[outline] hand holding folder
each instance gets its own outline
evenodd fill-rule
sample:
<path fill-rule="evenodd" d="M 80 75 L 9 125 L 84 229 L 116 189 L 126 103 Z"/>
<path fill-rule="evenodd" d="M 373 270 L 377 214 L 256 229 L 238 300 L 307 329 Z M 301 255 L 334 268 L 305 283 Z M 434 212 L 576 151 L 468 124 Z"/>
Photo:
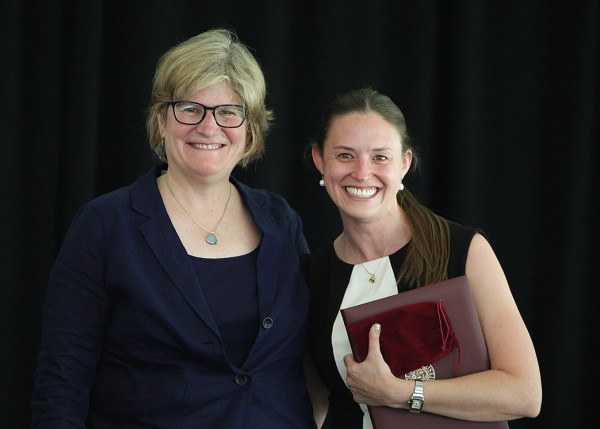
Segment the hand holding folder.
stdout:
<path fill-rule="evenodd" d="M 373 323 L 380 323 L 382 327 L 380 341 L 382 354 L 395 376 L 410 379 L 425 377 L 443 379 L 479 372 L 490 368 L 486 345 L 466 276 L 455 278 L 341 310 L 355 360 L 360 363 L 368 353 L 368 331 Z M 508 422 L 477 422 L 460 420 L 424 412 L 419 414 L 411 413 L 407 410 L 380 406 L 368 406 L 374 429 L 383 429 L 403 427 L 418 428 L 436 428 L 503 429 L 508 428 Z"/>

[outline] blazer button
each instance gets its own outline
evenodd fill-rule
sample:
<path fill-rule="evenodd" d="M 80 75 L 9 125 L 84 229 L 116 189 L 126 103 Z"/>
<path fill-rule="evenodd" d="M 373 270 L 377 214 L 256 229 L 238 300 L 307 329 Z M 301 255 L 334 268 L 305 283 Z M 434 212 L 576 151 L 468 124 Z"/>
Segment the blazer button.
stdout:
<path fill-rule="evenodd" d="M 269 317 L 265 317 L 267 318 L 264 318 L 262 324 L 265 329 L 270 329 L 273 325 L 273 319 Z"/>
<path fill-rule="evenodd" d="M 235 376 L 235 381 L 237 385 L 242 386 L 246 384 L 248 380 L 247 376 L 242 374 L 239 374 Z"/>

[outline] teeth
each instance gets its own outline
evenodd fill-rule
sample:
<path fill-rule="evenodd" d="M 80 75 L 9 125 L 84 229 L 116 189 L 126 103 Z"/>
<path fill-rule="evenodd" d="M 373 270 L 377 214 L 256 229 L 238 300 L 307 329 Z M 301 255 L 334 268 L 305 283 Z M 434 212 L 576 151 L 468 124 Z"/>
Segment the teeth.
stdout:
<path fill-rule="evenodd" d="M 350 195 L 361 198 L 368 198 L 372 196 L 376 193 L 376 188 L 361 189 L 353 187 L 346 187 L 346 190 Z"/>
<path fill-rule="evenodd" d="M 218 144 L 192 144 L 192 146 L 197 148 L 204 149 L 217 149 L 221 146 Z"/>

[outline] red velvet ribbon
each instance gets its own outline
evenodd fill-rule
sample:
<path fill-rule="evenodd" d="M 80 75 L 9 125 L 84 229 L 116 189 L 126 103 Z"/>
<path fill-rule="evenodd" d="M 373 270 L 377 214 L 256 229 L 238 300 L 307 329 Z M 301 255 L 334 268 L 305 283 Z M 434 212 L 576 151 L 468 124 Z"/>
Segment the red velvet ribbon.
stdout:
<path fill-rule="evenodd" d="M 368 351 L 368 332 L 373 324 L 378 322 L 381 326 L 380 346 L 383 357 L 394 375 L 398 377 L 427 365 L 432 364 L 446 356 L 458 347 L 459 356 L 457 364 L 457 376 L 460 372 L 461 347 L 452 327 L 450 319 L 443 305 L 442 299 L 434 302 L 424 302 L 412 304 L 362 319 L 347 326 L 347 330 L 356 361 L 361 362 L 366 358 Z"/>

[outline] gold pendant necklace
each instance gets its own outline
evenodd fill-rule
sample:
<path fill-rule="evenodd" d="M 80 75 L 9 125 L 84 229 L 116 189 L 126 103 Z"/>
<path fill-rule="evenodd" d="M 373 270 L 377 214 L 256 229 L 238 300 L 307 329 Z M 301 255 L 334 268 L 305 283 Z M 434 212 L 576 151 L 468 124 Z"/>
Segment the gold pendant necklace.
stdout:
<path fill-rule="evenodd" d="M 229 184 L 229 194 L 225 206 L 221 215 L 217 223 L 211 232 L 203 227 L 185 208 L 179 200 L 178 200 L 169 184 L 167 176 L 165 178 L 165 182 L 169 191 L 177 203 L 180 207 L 189 217 L 193 221 L 208 234 L 206 238 L 206 242 L 211 245 L 216 245 L 219 241 L 217 236 L 215 232 L 219 226 L 225 214 L 230 200 L 232 189 L 231 181 Z"/>
<path fill-rule="evenodd" d="M 368 274 L 369 276 L 368 282 L 372 284 L 376 282 L 376 273 L 381 267 L 384 261 L 383 259 L 386 255 L 393 241 L 394 236 L 393 235 L 389 242 L 386 249 L 381 257 L 382 259 L 377 267 L 374 272 L 369 271 L 363 263 L 359 263 Z M 358 261 L 360 259 L 352 246 L 346 236 L 344 232 L 342 235 L 346 243 Z"/>

